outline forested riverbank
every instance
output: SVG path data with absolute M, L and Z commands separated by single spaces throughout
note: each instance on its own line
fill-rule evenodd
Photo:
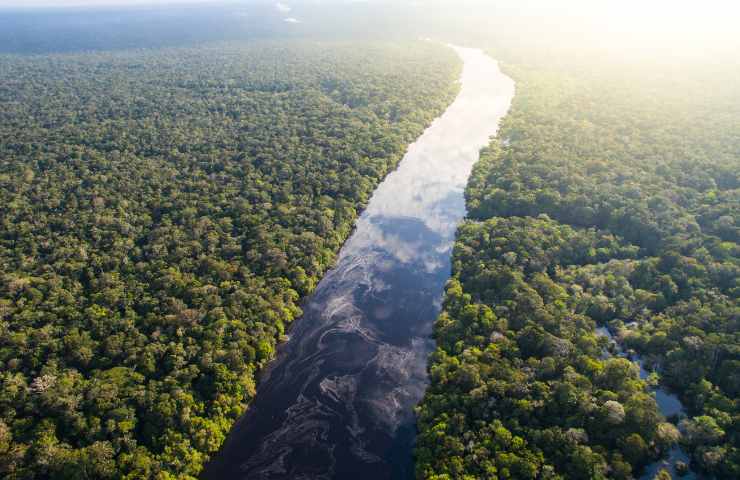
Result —
M 440 302 L 449 273 L 456 228 L 465 215 L 464 189 L 472 167 L 509 108 L 514 94 L 514 83 L 500 71 L 498 64 L 481 50 L 451 47 L 463 61 L 459 95 L 407 150 L 398 168 L 379 185 L 333 266 L 304 304 L 305 315 L 291 328 L 289 341 L 280 349 L 279 355 L 262 377 L 256 397 L 245 415 L 235 426 L 220 452 L 206 466 L 201 479 L 310 479 L 405 480 L 413 476 L 414 408 L 423 396 L 427 384 L 426 361 L 433 348 L 430 332 L 441 307 Z
M 725 479 L 740 477 L 740 372 L 739 249 L 740 95 L 737 72 L 727 65 L 706 71 L 673 70 L 644 65 L 630 72 L 593 63 L 558 65 L 556 60 L 528 57 L 526 62 L 506 64 L 505 71 L 518 82 L 514 104 L 498 135 L 474 170 L 466 192 L 469 220 L 460 228 L 443 311 L 434 329 L 438 347 L 430 365 L 431 387 L 418 411 L 420 433 L 417 453 L 418 479 L 632 478 L 678 441 L 690 453 L 694 470 Z M 641 381 L 638 367 L 627 359 L 603 355 L 609 341 L 594 330 L 607 324 L 624 346 L 642 355 L 653 375 Z M 687 418 L 662 418 L 649 387 L 655 381 L 677 393 L 687 408 Z
M 9 479 L 58 478 L 193 478 L 255 395 L 255 373 L 274 356 L 275 344 L 300 312 L 299 303 L 327 270 L 377 183 L 397 165 L 408 145 L 455 97 L 460 66 L 453 51 L 429 43 L 385 44 L 290 42 L 262 42 L 248 45 L 227 44 L 199 47 L 78 54 L 0 57 L 0 349 L 0 476 Z

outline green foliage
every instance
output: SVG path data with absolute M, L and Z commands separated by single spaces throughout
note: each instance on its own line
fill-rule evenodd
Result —
M 397 165 L 407 146 L 452 100 L 460 63 L 451 51 L 426 43 L 402 45 L 264 43 L 248 45 L 228 44 L 199 48 L 27 57 L 0 57 L 0 303 L 0 476 L 7 479 L 60 478 L 195 478 L 255 394 L 255 372 L 274 356 L 276 343 L 300 312 L 299 303 L 331 265 L 357 215 L 380 180 Z
M 470 219 L 460 227 L 444 307 L 434 329 L 438 347 L 430 362 L 431 386 L 418 410 L 420 432 L 417 450 L 417 478 L 633 478 L 643 466 L 680 441 L 691 452 L 694 465 L 722 479 L 740 476 L 740 413 L 737 366 L 740 359 L 738 214 L 740 210 L 740 137 L 736 136 L 740 105 L 733 87 L 709 91 L 693 78 L 663 91 L 654 84 L 578 70 L 508 65 L 506 70 L 517 80 L 517 96 L 496 140 L 483 152 L 465 191 Z M 633 361 L 604 355 L 608 342 L 594 333 L 597 325 L 608 324 L 627 348 L 636 350 L 658 374 L 652 378 L 679 393 L 691 416 L 677 426 L 665 421 Z M 512 475 L 510 459 L 514 456 L 528 467 Z M 517 444 L 494 441 L 501 437 L 518 439 Z

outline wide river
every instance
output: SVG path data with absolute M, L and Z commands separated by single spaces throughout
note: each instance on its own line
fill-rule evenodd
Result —
M 204 479 L 349 479 L 354 480 L 407 479 L 413 476 L 412 452 L 415 428 L 413 408 L 420 401 L 427 385 L 427 358 L 433 347 L 432 327 L 440 309 L 444 286 L 450 275 L 450 259 L 456 228 L 465 215 L 463 191 L 472 167 L 509 109 L 515 90 L 514 82 L 500 71 L 497 62 L 479 50 L 453 47 L 464 63 L 460 93 L 451 106 L 409 148 L 399 167 L 381 183 L 340 253 L 336 267 L 327 274 L 304 306 L 304 315 L 292 328 L 289 341 L 281 347 L 277 358 L 262 374 L 256 399 L 232 431 L 221 452 L 206 468 Z

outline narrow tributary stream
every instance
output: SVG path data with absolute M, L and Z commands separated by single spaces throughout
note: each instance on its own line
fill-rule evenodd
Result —
M 262 376 L 255 401 L 234 428 L 220 454 L 206 467 L 204 479 L 409 479 L 412 475 L 412 451 L 415 432 L 413 410 L 427 387 L 427 357 L 433 347 L 431 329 L 440 309 L 444 286 L 450 275 L 450 259 L 456 228 L 466 213 L 463 192 L 471 169 L 508 110 L 514 94 L 514 82 L 500 72 L 497 62 L 479 50 L 453 47 L 464 62 L 460 93 L 451 106 L 410 146 L 398 169 L 389 175 L 378 188 L 341 252 L 336 267 L 326 275 L 304 307 L 304 316 L 293 326 L 291 337 Z
M 673 478 L 682 478 L 686 480 L 701 480 L 707 477 L 691 470 L 680 475 L 676 468 L 678 461 L 690 466 L 690 458 L 680 445 L 675 445 L 668 453 L 666 457 L 647 466 L 640 480 L 652 480 L 661 469 L 666 469 Z M 661 386 L 656 386 L 651 388 L 655 396 L 658 408 L 662 415 L 668 418 L 674 417 L 679 419 L 686 416 L 685 408 L 678 397 Z M 623 349 L 620 343 L 616 341 L 610 330 L 606 327 L 598 327 L 597 334 L 608 338 L 611 345 L 612 354 L 629 358 L 638 365 L 641 379 L 647 379 L 650 374 L 644 367 L 644 362 L 639 356 L 632 353 L 628 355 Z

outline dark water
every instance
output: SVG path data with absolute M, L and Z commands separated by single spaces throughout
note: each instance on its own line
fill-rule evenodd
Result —
M 703 480 L 707 477 L 697 472 L 690 470 L 682 476 L 677 473 L 675 466 L 678 461 L 690 465 L 690 458 L 680 445 L 676 445 L 669 451 L 665 457 L 647 466 L 639 480 L 652 480 L 661 469 L 665 469 L 675 478 L 682 478 L 686 480 Z M 652 388 L 660 413 L 666 417 L 676 417 L 680 419 L 686 417 L 686 411 L 680 399 L 674 394 L 660 385 Z M 612 344 L 614 350 L 618 355 L 627 356 L 621 347 L 607 327 L 598 327 L 597 334 L 608 337 Z M 639 374 L 641 379 L 647 379 L 651 372 L 645 370 L 643 360 L 638 356 L 631 357 L 639 367 Z
M 412 408 L 420 401 L 427 384 L 426 363 L 433 344 L 430 337 L 434 320 L 439 312 L 444 285 L 450 275 L 450 259 L 455 230 L 465 213 L 463 192 L 470 170 L 509 107 L 514 93 L 514 82 L 500 72 L 496 62 L 478 50 L 453 47 L 464 61 L 460 94 L 453 104 L 409 149 L 399 167 L 376 190 L 355 231 L 342 250 L 336 267 L 322 280 L 277 358 L 263 375 L 255 401 L 231 433 L 221 453 L 205 468 L 204 479 L 406 479 L 413 475 L 412 450 L 415 428 Z

